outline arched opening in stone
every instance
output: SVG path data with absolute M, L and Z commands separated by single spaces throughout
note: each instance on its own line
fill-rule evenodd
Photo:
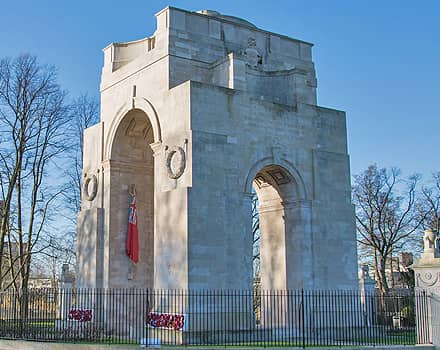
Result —
M 116 131 L 111 150 L 111 175 L 110 198 L 111 206 L 110 239 L 109 238 L 111 264 L 109 273 L 111 281 L 115 281 L 123 287 L 153 288 L 154 268 L 154 163 L 153 151 L 150 146 L 154 141 L 153 129 L 148 117 L 144 112 L 138 109 L 133 109 L 127 113 L 121 121 Z M 129 201 L 130 197 L 129 193 L 133 187 L 135 188 L 139 239 L 139 261 L 137 265 L 132 264 L 126 254 L 125 245 L 127 233 Z
M 299 197 L 297 187 L 295 180 L 289 172 L 284 168 L 278 165 L 269 165 L 260 170 L 255 177 L 253 184 L 253 190 L 256 192 L 253 200 L 253 228 L 258 220 L 259 230 L 254 230 L 254 274 L 260 277 L 260 282 L 261 288 L 265 290 L 284 289 L 288 288 L 288 279 L 289 251 L 289 247 L 293 226 L 294 216 L 290 209 L 292 204 L 298 201 Z M 255 263 L 255 260 L 259 260 L 259 264 Z
M 302 241 L 301 234 L 301 215 L 297 209 L 300 197 L 295 179 L 284 167 L 277 165 L 268 165 L 261 169 L 256 175 L 252 183 L 254 196 L 252 202 L 253 254 L 254 286 L 254 309 L 257 322 L 263 324 L 273 316 L 273 310 L 288 310 L 289 304 L 286 298 L 274 297 L 274 291 L 282 291 L 290 289 L 298 289 L 303 287 L 302 279 L 303 275 L 301 257 L 298 251 Z M 287 311 L 285 315 L 280 315 L 278 321 L 282 325 L 286 324 L 288 318 Z M 289 310 L 290 314 L 295 310 Z

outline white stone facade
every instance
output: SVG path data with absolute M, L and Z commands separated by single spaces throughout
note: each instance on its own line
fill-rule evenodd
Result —
M 254 188 L 259 197 L 261 236 L 261 281 L 263 289 L 357 289 L 357 265 L 354 212 L 350 197 L 350 181 L 345 112 L 317 106 L 315 73 L 311 50 L 312 44 L 262 30 L 243 20 L 209 11 L 195 13 L 169 7 L 157 13 L 157 29 L 151 37 L 133 42 L 113 44 L 105 48 L 101 87 L 101 122 L 85 131 L 83 204 L 78 221 L 78 287 L 124 287 L 202 289 L 252 289 L 251 195 Z M 129 192 L 130 185 L 136 185 L 139 222 L 140 262 L 133 267 L 125 253 Z

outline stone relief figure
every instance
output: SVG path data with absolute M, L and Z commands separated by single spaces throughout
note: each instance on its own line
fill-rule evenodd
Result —
M 250 37 L 248 40 L 248 47 L 243 51 L 244 56 L 246 56 L 248 64 L 253 67 L 257 67 L 260 64 L 262 64 L 262 56 L 259 52 L 256 45 L 256 41 L 255 38 Z

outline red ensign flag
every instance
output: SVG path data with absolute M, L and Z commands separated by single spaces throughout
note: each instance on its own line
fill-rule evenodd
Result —
M 137 220 L 136 199 L 135 195 L 130 195 L 130 202 L 128 223 L 128 227 L 126 245 L 126 252 L 128 257 L 135 263 L 137 263 L 139 259 L 138 257 L 139 253 L 138 230 Z

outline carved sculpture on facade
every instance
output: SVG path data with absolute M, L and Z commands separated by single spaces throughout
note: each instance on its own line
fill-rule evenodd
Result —
M 424 244 L 424 248 L 423 257 L 429 257 L 436 258 L 440 257 L 439 244 L 439 239 L 438 232 L 437 232 L 430 230 L 425 230 L 423 240 Z
M 186 159 L 185 152 L 183 148 L 178 146 L 174 146 L 166 150 L 168 151 L 166 158 L 166 166 L 168 177 L 172 179 L 176 179 L 180 178 L 183 174 L 186 166 Z
M 262 56 L 260 52 L 258 51 L 255 38 L 251 37 L 248 40 L 248 44 L 247 48 L 243 50 L 243 53 L 247 60 L 247 62 L 250 66 L 255 67 L 262 63 Z
M 98 183 L 96 175 L 93 174 L 89 175 L 85 174 L 85 177 L 82 189 L 82 198 L 88 201 L 93 201 L 96 196 L 98 188 Z

